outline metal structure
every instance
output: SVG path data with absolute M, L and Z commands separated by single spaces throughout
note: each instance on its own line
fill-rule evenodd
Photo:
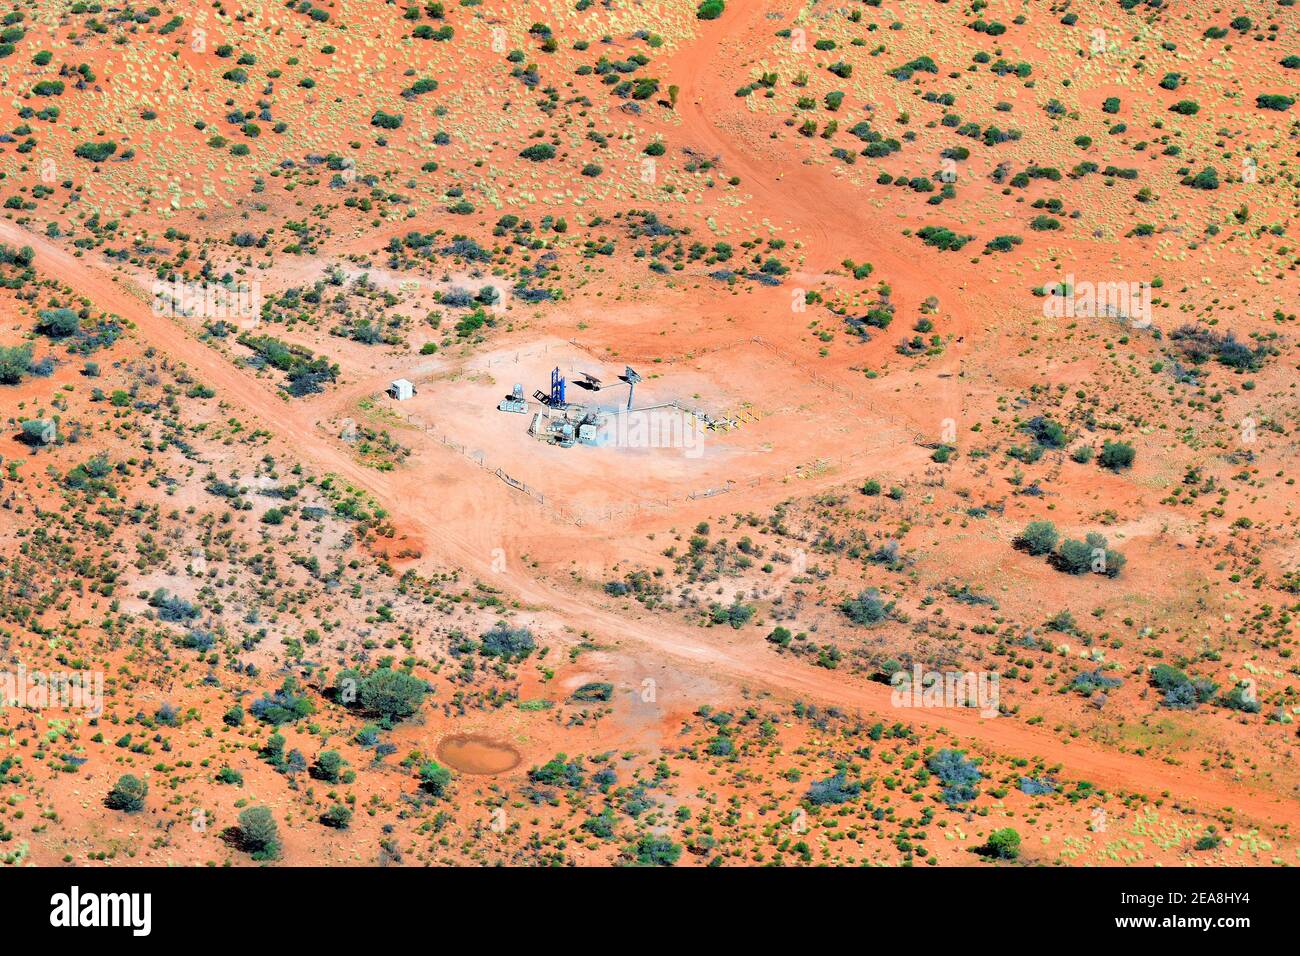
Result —
M 629 366 L 625 366 L 624 380 L 628 382 L 629 386 L 629 392 L 627 406 L 628 411 L 632 410 L 635 385 L 642 380 L 642 376 Z
M 551 376 L 551 382 L 550 399 L 549 403 L 552 407 L 561 408 L 566 404 L 565 391 L 566 380 L 560 373 L 558 366 L 553 369 Z
M 536 388 L 532 396 L 541 407 L 530 407 L 522 384 L 515 384 L 511 393 L 504 397 L 497 406 L 499 410 L 527 414 L 531 412 L 527 433 L 535 439 L 567 449 L 577 444 L 598 447 L 612 444 L 606 428 L 622 413 L 614 409 L 568 401 L 566 393 L 566 379 L 557 365 L 552 371 L 549 393 Z M 683 414 L 684 427 L 718 429 L 734 428 L 740 423 L 734 418 L 715 417 L 697 408 L 689 407 L 676 400 L 648 406 L 638 411 L 650 411 L 661 408 L 675 408 Z M 643 381 L 643 376 L 630 366 L 626 366 L 624 373 L 617 378 L 629 386 L 626 410 L 632 412 L 635 398 L 635 385 Z M 586 372 L 576 372 L 575 384 L 594 391 L 604 388 L 597 376 Z
M 574 406 L 568 406 L 557 414 L 555 410 L 545 410 L 537 412 L 533 417 L 529 429 L 529 434 L 536 438 L 564 448 L 572 447 L 578 439 L 579 424 L 585 417 L 585 413 L 576 410 Z
M 503 398 L 498 405 L 498 410 L 516 413 L 526 413 L 528 408 L 526 399 L 525 399 L 522 384 L 516 383 L 513 387 L 512 393 Z

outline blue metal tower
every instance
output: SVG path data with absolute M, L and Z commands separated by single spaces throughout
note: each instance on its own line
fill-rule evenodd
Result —
M 551 381 L 550 404 L 553 407 L 561 407 L 566 404 L 565 393 L 565 379 L 560 373 L 558 366 L 552 370 Z

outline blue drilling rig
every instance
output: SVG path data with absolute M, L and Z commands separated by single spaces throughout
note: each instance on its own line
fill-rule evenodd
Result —
M 551 407 L 562 408 L 566 405 L 565 390 L 566 382 L 564 377 L 560 373 L 558 366 L 552 370 L 551 377 L 550 398 L 549 403 Z

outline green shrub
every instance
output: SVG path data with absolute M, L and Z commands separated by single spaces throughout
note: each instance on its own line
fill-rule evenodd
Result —
M 927 226 L 917 231 L 917 235 L 926 244 L 944 251 L 958 251 L 973 237 L 960 235 L 944 227 Z
M 852 622 L 861 626 L 870 626 L 878 623 L 886 618 L 892 605 L 885 603 L 877 589 L 871 588 L 862 591 L 854 598 L 846 600 L 841 604 L 840 609 Z
M 336 829 L 348 829 L 354 812 L 344 805 L 336 803 L 323 813 L 320 818 L 320 822 L 324 825 Z
M 508 662 L 513 661 L 520 661 L 528 657 L 536 648 L 536 642 L 528 628 L 511 628 L 502 624 L 496 626 L 482 635 L 481 652 L 484 656 L 497 657 Z
M 1131 445 L 1121 442 L 1105 441 L 1098 459 L 1100 465 L 1111 470 L 1119 470 L 1131 467 L 1135 459 L 1135 450 Z
M 1256 99 L 1256 104 L 1258 108 L 1279 111 L 1285 111 L 1290 109 L 1294 105 L 1295 101 L 1293 97 L 1281 94 L 1259 94 Z
M 249 711 L 257 718 L 274 726 L 295 721 L 314 713 L 314 706 L 309 698 L 302 694 L 295 678 L 287 677 L 279 690 L 273 694 L 265 694 L 250 706 Z
M 344 704 L 353 704 L 364 713 L 376 715 L 389 722 L 405 719 L 415 714 L 430 688 L 427 682 L 405 671 L 382 666 L 365 675 L 354 669 L 347 669 L 338 673 L 335 683 Z
M 1086 535 L 1084 540 L 1067 539 L 1062 542 L 1054 558 L 1054 564 L 1060 570 L 1070 574 L 1079 575 L 1094 571 L 1101 573 L 1113 578 L 1119 575 L 1126 563 L 1125 557 L 1118 552 L 1107 547 L 1107 540 L 1103 535 L 1093 532 Z
M 444 797 L 452 780 L 451 772 L 446 768 L 433 761 L 427 761 L 419 768 L 420 785 L 423 790 L 436 797 Z
M 1043 416 L 1035 416 L 1026 422 L 1023 428 L 1032 435 L 1037 443 L 1045 448 L 1056 449 L 1063 448 L 1068 441 L 1068 436 L 1063 426 L 1054 420 Z
M 105 803 L 110 809 L 118 810 L 129 813 L 134 813 L 143 810 L 148 790 L 148 786 L 146 782 L 132 775 L 127 774 L 120 777 L 106 798 Z
M 992 831 L 982 849 L 988 856 L 1000 859 L 1017 859 L 1020 852 L 1021 838 L 1017 831 L 1012 828 L 1005 828 Z
M 238 817 L 239 841 L 241 848 L 256 860 L 267 861 L 276 859 L 279 855 L 281 847 L 278 829 L 271 811 L 266 806 L 255 806 L 244 810 Z
M 862 785 L 856 781 L 849 781 L 844 773 L 840 772 L 828 778 L 812 782 L 803 799 L 812 806 L 838 805 L 850 802 L 861 794 Z
M 330 750 L 321 752 L 311 770 L 312 777 L 330 783 L 338 783 L 344 762 L 338 751 Z
M 1059 539 L 1059 534 L 1054 524 L 1049 521 L 1036 521 L 1030 523 L 1016 540 L 1029 554 L 1037 556 L 1050 553 L 1056 546 Z
M 1210 826 L 1207 830 L 1195 843 L 1193 847 L 1195 851 L 1208 851 L 1216 849 L 1223 844 L 1223 838 L 1217 831 L 1216 827 Z
M 1181 180 L 1182 184 L 1198 189 L 1207 190 L 1217 190 L 1221 184 L 1216 167 L 1207 167 L 1193 176 L 1188 176 Z
M 554 158 L 556 154 L 555 149 L 550 143 L 537 143 L 527 147 L 520 152 L 520 156 L 533 162 L 540 162 Z
M 737 600 L 729 605 L 715 604 L 711 610 L 711 619 L 714 624 L 728 624 L 734 629 L 740 629 L 750 620 L 755 612 L 754 608 L 741 602 L 738 595 Z
M 680 857 L 683 848 L 666 837 L 644 835 L 635 846 L 635 859 L 638 864 L 646 866 L 673 866 Z M 709 0 L 702 8 L 716 2 L 720 9 L 722 0 Z M 711 19 L 714 17 L 704 17 L 704 19 Z
M 21 421 L 21 440 L 26 444 L 34 447 L 49 444 L 54 441 L 56 433 L 56 427 L 53 420 L 44 418 Z
M 599 702 L 607 702 L 612 699 L 614 689 L 613 684 L 605 682 L 589 682 L 576 689 L 571 696 L 574 701 L 590 703 Z
M 116 151 L 117 144 L 113 142 L 86 142 L 74 147 L 74 155 L 95 162 L 103 162 Z

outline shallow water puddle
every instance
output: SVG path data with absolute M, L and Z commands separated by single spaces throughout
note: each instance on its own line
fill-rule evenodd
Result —
M 439 743 L 436 752 L 438 758 L 453 769 L 462 773 L 486 775 L 499 774 L 514 768 L 521 761 L 521 754 L 510 745 L 484 736 L 462 734 L 446 737 Z

